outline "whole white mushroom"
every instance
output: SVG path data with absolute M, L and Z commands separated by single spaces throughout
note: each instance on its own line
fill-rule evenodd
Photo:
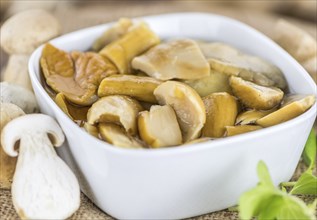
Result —
M 61 27 L 57 19 L 49 13 L 44 10 L 35 9 L 37 10 L 30 10 L 19 13 L 11 17 L 2 25 L 0 33 L 1 37 L 1 46 L 7 53 L 12 54 L 29 54 L 33 52 L 37 47 L 51 39 L 57 36 L 61 33 Z

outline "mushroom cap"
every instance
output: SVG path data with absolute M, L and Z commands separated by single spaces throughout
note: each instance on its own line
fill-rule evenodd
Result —
M 0 102 L 5 103 L 12 103 L 18 106 L 26 113 L 33 113 L 38 112 L 39 108 L 35 97 L 33 93 L 29 90 L 21 86 L 11 83 L 5 82 L 1 82 L 0 85 Z
M 57 36 L 61 33 L 61 28 L 59 23 L 56 18 L 49 13 L 43 10 L 35 9 L 37 10 L 30 10 L 16 14 L 10 18 L 2 25 L 0 35 L 1 33 L 1 46 L 7 53 L 12 54 L 29 54 L 33 52 L 36 48 L 45 42 Z
M 2 130 L 1 136 L 1 140 L 2 146 L 5 152 L 10 156 L 14 157 L 18 155 L 17 151 L 14 149 L 15 143 L 19 140 L 24 136 L 41 133 L 44 135 L 49 135 L 51 141 L 54 146 L 61 146 L 65 138 L 63 133 L 61 129 L 55 120 L 51 117 L 47 115 L 41 114 L 28 114 L 30 115 L 25 115 L 14 119 L 7 124 Z

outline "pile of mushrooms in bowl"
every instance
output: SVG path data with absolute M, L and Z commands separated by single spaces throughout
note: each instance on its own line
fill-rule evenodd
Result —
M 82 176 L 81 188 L 100 208 L 117 218 L 184 218 L 225 208 L 236 203 L 238 196 L 256 182 L 255 172 L 251 169 L 262 158 L 272 171 L 274 183 L 289 179 L 297 163 L 315 116 L 315 95 L 313 83 L 301 66 L 284 51 L 271 41 L 256 31 L 236 21 L 216 15 L 184 13 L 143 18 L 145 22 L 122 19 L 118 23 L 94 27 L 69 34 L 56 39 L 36 50 L 29 61 L 29 69 L 34 90 L 42 111 L 55 117 L 65 132 L 69 147 L 59 152 L 62 158 Z M 294 131 L 301 137 L 295 140 Z M 306 84 L 304 89 L 300 84 Z M 285 150 L 291 154 L 285 155 Z

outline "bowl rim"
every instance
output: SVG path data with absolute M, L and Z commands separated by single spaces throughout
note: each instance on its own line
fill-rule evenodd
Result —
M 59 116 L 64 121 L 74 128 L 73 132 L 84 136 L 89 139 L 87 141 L 112 153 L 117 154 L 124 154 L 128 156 L 151 157 L 166 155 L 183 154 L 202 151 L 213 148 L 219 148 L 226 144 L 226 148 L 235 147 L 233 143 L 243 142 L 243 141 L 267 135 L 271 133 L 275 133 L 285 129 L 293 127 L 307 120 L 315 115 L 316 118 L 317 101 L 312 107 L 302 114 L 292 119 L 282 123 L 266 128 L 234 136 L 222 138 L 204 142 L 185 145 L 154 149 L 145 148 L 143 149 L 133 149 L 116 147 L 91 135 L 85 131 L 70 119 L 57 105 L 45 90 L 37 76 L 35 66 L 39 64 L 39 59 L 35 59 L 42 51 L 44 45 L 40 45 L 31 55 L 28 64 L 28 68 L 33 87 L 36 87 L 39 92 L 38 95 L 47 102 L 48 102 L 54 114 Z M 171 17 L 204 16 L 210 18 L 216 18 L 226 20 L 245 29 L 265 41 L 271 44 L 277 50 L 283 54 L 286 58 L 290 60 L 297 70 L 295 74 L 300 74 L 304 77 L 311 88 L 315 88 L 315 97 L 316 95 L 316 85 L 305 69 L 290 55 L 272 40 L 257 30 L 244 23 L 228 17 L 211 13 L 187 12 L 183 12 L 179 13 L 170 13 L 138 17 L 132 19 L 158 19 L 162 17 Z M 62 38 L 66 38 L 89 31 L 102 28 L 106 28 L 116 22 L 108 22 L 108 23 L 85 28 L 68 33 L 49 41 L 51 43 L 58 41 Z

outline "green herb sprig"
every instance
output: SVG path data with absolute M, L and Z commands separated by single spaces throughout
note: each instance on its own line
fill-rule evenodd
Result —
M 316 136 L 313 130 L 310 134 L 303 153 L 303 158 L 308 167 L 308 168 L 300 177 L 297 182 L 289 182 L 281 184 L 281 189 L 275 187 L 271 179 L 268 169 L 263 161 L 258 162 L 257 173 L 259 178 L 259 182 L 257 186 L 249 191 L 245 192 L 240 198 L 238 207 L 239 213 L 241 219 L 250 219 L 255 216 L 259 220 L 263 219 L 268 220 L 268 219 L 287 220 L 295 219 L 299 220 L 301 219 L 316 220 L 315 212 L 317 203 L 317 197 L 312 204 L 307 205 L 300 199 L 291 194 L 308 194 L 317 195 L 317 178 L 313 174 L 313 170 L 316 164 Z M 289 193 L 284 186 L 291 186 L 292 188 Z

